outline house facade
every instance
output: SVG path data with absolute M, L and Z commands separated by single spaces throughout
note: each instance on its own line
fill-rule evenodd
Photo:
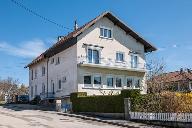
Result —
M 145 63 L 146 65 L 145 53 L 154 51 L 157 49 L 146 41 L 116 17 L 109 12 L 105 12 L 79 28 L 75 24 L 75 30 L 62 38 L 55 44 L 25 67 L 29 67 L 30 99 L 33 99 L 36 95 L 40 95 L 42 99 L 57 98 L 62 98 L 69 97 L 70 93 L 75 92 L 86 92 L 90 95 L 117 94 L 123 89 L 141 89 L 142 94 L 146 92 L 145 76 L 146 72 Z
M 165 73 L 160 75 L 156 76 L 152 79 L 147 82 L 148 86 L 148 91 L 149 93 L 152 92 L 166 91 L 181 92 L 191 92 L 192 90 L 192 73 L 190 69 L 185 70 L 181 69 L 180 71 L 177 71 Z M 154 86 L 155 85 L 157 86 Z

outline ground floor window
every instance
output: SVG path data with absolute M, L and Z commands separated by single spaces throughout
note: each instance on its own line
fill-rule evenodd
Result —
M 42 83 L 42 93 L 45 93 L 45 85 L 46 84 Z
M 116 87 L 122 87 L 122 78 L 118 77 L 116 77 Z
M 109 77 L 111 76 L 107 77 L 107 87 L 113 87 L 113 77 Z
M 84 85 L 86 88 L 86 86 L 90 87 L 91 83 L 91 75 L 88 75 L 84 76 Z
M 135 88 L 140 88 L 140 83 L 141 85 L 140 80 L 141 79 L 136 79 L 135 82 Z
M 133 80 L 135 79 L 131 78 L 127 78 L 127 82 L 126 80 L 127 84 L 127 87 L 131 88 L 132 86 L 133 88 Z
M 58 88 L 61 89 L 61 80 L 59 80 L 58 83 Z
M 95 76 L 94 77 L 94 86 L 101 86 L 101 76 L 97 75 Z

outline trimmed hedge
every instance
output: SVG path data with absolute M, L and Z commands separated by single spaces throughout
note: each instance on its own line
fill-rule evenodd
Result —
M 122 90 L 120 95 L 111 95 L 93 96 L 87 96 L 87 94 L 88 93 L 84 92 L 71 93 L 70 100 L 71 98 L 73 112 L 93 112 L 110 113 L 123 113 L 124 111 L 124 98 L 126 98 L 130 97 L 132 102 L 135 103 L 140 99 L 140 90 L 132 89 L 134 90 Z M 133 104 L 132 104 L 133 106 L 135 105 Z

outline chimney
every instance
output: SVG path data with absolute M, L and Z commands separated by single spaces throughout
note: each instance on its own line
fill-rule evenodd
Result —
M 77 20 L 75 20 L 74 29 L 75 30 L 79 29 L 78 28 Z
M 65 36 L 58 36 L 57 41 L 63 40 L 61 39 Z

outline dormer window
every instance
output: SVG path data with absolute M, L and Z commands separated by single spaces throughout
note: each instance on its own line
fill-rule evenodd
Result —
M 112 30 L 108 28 L 102 27 L 100 29 L 100 37 L 105 38 L 107 38 L 111 39 L 112 37 Z

